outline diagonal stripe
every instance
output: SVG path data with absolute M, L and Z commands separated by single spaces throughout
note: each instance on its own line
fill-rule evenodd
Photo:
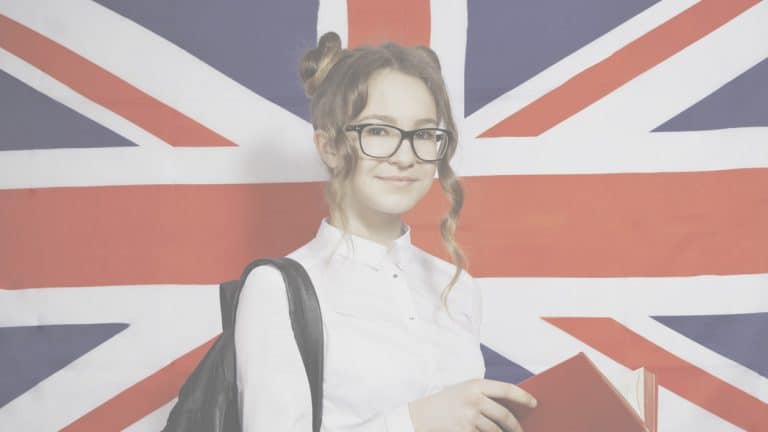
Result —
M 185 286 L 163 285 L 137 286 L 127 286 L 29 290 L 0 292 L 0 321 L 21 325 L 37 325 L 41 321 L 59 324 L 122 322 L 130 324 L 126 329 L 81 357 L 74 363 L 63 370 L 50 376 L 31 391 L 23 393 L 0 410 L 0 425 L 14 424 L 20 426 L 14 430 L 47 431 L 60 430 L 78 418 L 178 359 L 221 333 L 218 285 L 201 285 Z M 36 415 L 35 407 L 42 405 L 57 407 L 47 411 L 45 416 Z
M 384 2 L 372 2 L 364 0 L 347 0 L 348 20 L 348 47 L 353 48 L 365 44 L 377 45 L 390 40 L 407 46 L 420 45 L 429 46 L 430 36 L 430 0 L 392 0 Z
M 297 78 L 298 64 L 304 50 L 311 48 L 317 39 L 315 28 L 318 6 L 318 0 L 282 0 L 278 2 L 223 1 L 213 2 L 206 0 L 185 0 L 182 8 L 177 2 L 155 1 L 96 0 L 96 2 L 129 19 L 176 45 L 260 95 L 309 121 L 308 104 Z
M 172 362 L 168 365 L 95 408 L 61 430 L 65 432 L 84 431 L 92 431 L 121 430 L 134 423 L 175 398 L 184 382 L 214 343 L 218 336 Z
M 0 116 L 0 151 L 63 148 L 84 148 L 131 147 L 135 144 L 102 125 L 95 122 L 76 111 L 29 86 L 0 70 L 0 93 L 7 105 Z
M 768 378 L 768 346 L 764 342 L 768 336 L 768 312 L 755 313 L 696 315 L 657 316 L 650 317 L 657 321 L 717 353 L 751 369 L 764 377 Z
M 465 177 L 466 199 L 456 237 L 470 258 L 470 270 L 476 277 L 569 277 L 684 276 L 706 274 L 745 274 L 768 273 L 768 191 L 768 168 L 684 173 L 580 175 L 537 175 Z M 254 184 L 250 185 L 170 185 L 0 190 L 0 289 L 60 286 L 87 286 L 165 283 L 217 283 L 235 274 L 253 257 L 284 254 L 310 240 L 327 208 L 322 196 L 323 183 Z M 439 221 L 447 207 L 444 194 L 436 181 L 423 201 L 405 217 L 414 227 L 414 244 L 448 261 L 439 232 Z
M 281 148 L 289 143 L 306 141 L 311 125 L 287 110 L 247 88 L 242 84 L 188 51 L 133 21 L 91 0 L 73 0 L 65 2 L 45 1 L 45 7 L 31 8 L 21 3 L 4 3 L 3 13 L 10 18 L 79 54 L 148 94 L 244 148 L 262 147 L 266 143 L 278 143 Z M 0 67 L 27 84 L 128 138 L 142 147 L 151 146 L 158 150 L 170 150 L 168 144 L 120 116 L 88 99 L 12 54 L 0 48 Z M 156 152 L 155 157 L 166 159 L 173 157 L 184 160 L 191 150 L 213 151 L 208 147 L 189 148 L 182 152 Z M 136 56 L 115 54 L 139 53 L 145 67 L 137 67 Z M 241 56 L 242 61 L 249 64 L 258 63 L 255 56 Z M 124 184 L 120 182 L 90 181 L 85 184 Z M 204 37 L 197 40 L 204 45 L 213 32 L 206 31 Z M 226 153 L 238 153 L 235 147 L 219 147 Z M 265 78 L 257 71 L 249 75 L 254 79 Z M 298 76 L 293 72 L 294 84 L 300 90 Z M 144 175 L 147 169 L 128 168 Z M 297 43 L 290 51 L 294 53 L 301 49 Z M 270 118 L 269 122 L 253 121 L 258 118 Z M 306 28 L 307 33 L 315 34 L 312 28 Z M 139 181 L 143 184 L 157 183 L 153 181 Z M 294 69 L 298 64 L 298 56 L 294 61 Z M 219 173 L 229 170 L 217 168 Z M 140 0 L 131 4 L 146 3 Z M 114 167 L 103 170 L 112 172 Z M 282 54 L 291 57 L 287 51 Z
M 714 129 L 744 127 L 768 127 L 768 58 L 767 58 L 724 85 L 703 99 L 657 127 L 652 131 L 710 130 Z
M 529 80 L 563 59 L 611 31 L 659 2 L 659 0 L 641 0 L 619 1 L 612 0 L 544 1 L 520 3 L 503 0 L 485 0 L 465 3 L 468 10 L 466 76 L 466 114 L 472 114 L 499 96 Z
M 620 88 L 550 129 L 540 136 L 549 142 L 566 142 L 572 145 L 575 137 L 579 143 L 592 142 L 610 136 L 630 137 L 667 135 L 671 137 L 692 137 L 693 133 L 650 134 L 656 127 L 678 114 L 768 57 L 768 44 L 754 44 L 755 40 L 768 40 L 768 28 L 764 25 L 768 17 L 768 2 L 762 2 L 745 11 L 704 37 L 624 84 Z M 660 24 L 678 15 L 697 1 L 683 0 L 671 2 L 662 2 L 657 9 L 665 9 L 665 13 L 648 14 L 635 22 L 608 34 L 605 41 L 599 41 L 574 57 L 583 60 L 577 63 L 565 60 L 564 65 L 572 64 L 568 69 L 553 67 L 548 73 L 567 79 L 624 47 L 629 41 L 639 38 Z M 484 123 L 474 136 L 563 82 L 562 81 L 546 87 L 539 86 L 538 92 L 507 111 L 496 109 L 497 116 Z M 703 157 L 699 149 L 686 152 L 689 160 L 694 153 L 698 158 L 714 161 L 718 157 L 710 155 Z M 729 129 L 732 134 L 759 131 L 755 129 Z M 699 136 L 712 135 L 720 130 L 695 133 Z M 735 106 L 750 103 L 744 99 Z M 749 49 L 734 49 L 734 47 L 754 47 Z M 506 95 L 507 99 L 520 89 Z M 558 69 L 565 73 L 557 74 Z
M 768 426 L 768 404 L 727 383 L 656 345 L 610 318 L 580 317 L 543 317 L 544 320 L 586 343 L 629 369 L 646 367 L 656 374 L 657 382 L 662 386 L 720 417 L 746 430 L 765 430 Z
M 236 144 L 126 82 L 102 68 L 63 46 L 3 15 L 0 15 L 0 46 L 97 103 L 111 110 L 174 146 L 235 146 Z
M 523 136 L 537 136 L 592 104 L 634 78 L 694 43 L 746 10 L 759 3 L 759 0 L 737 0 L 726 2 L 715 0 L 702 0 L 675 17 L 627 45 L 609 57 L 578 74 L 563 84 L 505 119 L 480 135 L 482 137 Z
M 127 323 L 98 323 L 96 324 L 74 324 L 0 327 L 0 366 L 0 407 L 4 406 L 16 397 L 30 389 L 53 374 L 59 371 L 77 359 L 128 327 Z

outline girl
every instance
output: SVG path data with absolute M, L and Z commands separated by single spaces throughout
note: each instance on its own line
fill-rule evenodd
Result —
M 462 188 L 448 163 L 455 152 L 457 135 L 437 55 L 427 47 L 406 48 L 393 44 L 342 50 L 339 36 L 331 31 L 320 38 L 318 46 L 305 54 L 299 72 L 311 101 L 315 145 L 331 177 L 325 191 L 331 215 L 321 220 L 314 239 L 287 255 L 303 264 L 312 280 L 321 304 L 325 345 L 322 429 L 328 431 L 383 432 L 417 432 L 520 431 L 518 421 L 497 399 L 534 407 L 536 400 L 519 388 L 505 382 L 483 379 L 485 368 L 480 348 L 481 294 L 472 277 L 465 271 L 465 259 L 453 236 L 463 200 Z M 243 431 L 311 432 L 312 412 L 309 385 L 291 327 L 284 283 L 278 269 L 264 265 L 251 271 L 242 290 L 235 330 L 237 372 Z M 402 221 L 402 215 L 415 206 L 431 187 L 436 171 L 452 205 L 441 225 L 441 235 L 457 266 L 432 255 L 411 243 L 411 227 Z

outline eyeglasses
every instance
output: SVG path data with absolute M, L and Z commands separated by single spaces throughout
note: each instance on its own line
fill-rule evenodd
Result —
M 416 156 L 423 161 L 430 162 L 438 161 L 443 158 L 447 150 L 452 135 L 449 130 L 438 128 L 423 128 L 407 131 L 388 124 L 357 124 L 346 126 L 344 130 L 357 132 L 359 144 L 363 153 L 369 157 L 378 158 L 389 158 L 397 152 L 404 139 L 408 139 Z

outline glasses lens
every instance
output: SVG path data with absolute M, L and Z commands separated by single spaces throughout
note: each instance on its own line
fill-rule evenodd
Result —
M 420 129 L 414 135 L 414 145 L 417 155 L 421 158 L 427 160 L 438 160 L 442 155 L 447 145 L 448 139 L 447 133 L 440 129 Z
M 361 132 L 361 145 L 365 153 L 374 157 L 389 157 L 394 151 L 401 139 L 401 134 L 397 129 L 384 125 L 367 125 Z
M 374 157 L 387 157 L 391 156 L 402 139 L 401 133 L 398 129 L 385 125 L 367 125 L 361 132 L 361 145 L 365 153 Z M 446 131 L 439 129 L 428 129 L 419 129 L 414 135 L 414 147 L 417 155 L 422 159 L 429 161 L 440 159 L 448 142 L 448 137 Z

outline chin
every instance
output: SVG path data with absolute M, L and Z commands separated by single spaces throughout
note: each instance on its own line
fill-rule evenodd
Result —
M 389 214 L 394 214 L 401 215 L 411 210 L 415 206 L 416 202 L 405 202 L 401 199 L 396 202 L 380 202 L 372 206 L 373 208 L 382 213 Z

